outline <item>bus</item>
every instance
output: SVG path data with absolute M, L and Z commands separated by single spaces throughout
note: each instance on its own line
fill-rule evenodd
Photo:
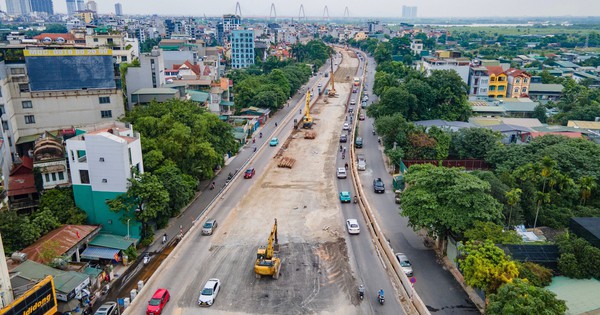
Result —
M 360 83 L 360 78 L 358 77 L 354 77 L 354 81 L 352 82 L 354 82 L 354 86 L 358 86 Z

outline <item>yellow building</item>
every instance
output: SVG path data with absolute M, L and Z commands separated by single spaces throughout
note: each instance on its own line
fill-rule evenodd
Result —
M 507 94 L 508 84 L 508 80 L 507 76 L 502 67 L 498 66 L 490 66 L 486 67 L 488 71 L 489 77 L 488 97 L 493 98 L 505 98 Z
M 365 32 L 361 31 L 359 32 L 357 32 L 354 36 L 354 40 L 358 41 L 365 40 L 369 37 L 368 36 Z
M 529 90 L 531 78 L 531 75 L 521 70 L 512 68 L 506 71 L 508 81 L 508 93 L 509 97 L 513 98 L 528 97 Z

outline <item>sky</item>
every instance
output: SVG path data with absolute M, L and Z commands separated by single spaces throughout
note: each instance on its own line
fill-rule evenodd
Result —
M 417 17 L 516 17 L 531 16 L 535 17 L 552 16 L 600 16 L 600 0 L 495 0 L 344 0 L 190 0 L 95 0 L 100 14 L 114 13 L 114 4 L 118 2 L 122 4 L 124 14 L 157 14 L 161 15 L 210 16 L 219 16 L 223 14 L 235 12 L 236 2 L 240 3 L 242 16 L 270 16 L 271 3 L 275 4 L 276 16 L 281 17 L 298 17 L 300 6 L 303 5 L 306 16 L 323 17 L 326 4 L 330 17 L 343 16 L 347 6 L 351 17 L 401 17 L 402 5 L 418 6 Z M 53 0 L 55 11 L 66 13 L 66 0 Z

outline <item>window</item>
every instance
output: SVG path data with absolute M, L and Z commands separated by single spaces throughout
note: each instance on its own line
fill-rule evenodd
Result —
M 122 62 L 127 62 L 127 56 L 122 56 L 121 59 Z
M 50 177 L 48 173 L 44 174 L 45 176 L 45 180 L 46 182 L 50 182 Z
M 102 96 L 100 97 L 99 98 L 99 103 L 102 104 L 110 104 L 110 97 L 108 96 Z
M 101 111 L 101 118 L 112 118 L 112 111 L 110 110 L 105 110 Z
M 59 172 L 58 175 L 59 180 L 64 180 L 64 172 Z
M 7 138 L 9 146 L 10 146 L 14 145 L 12 143 L 12 139 L 9 135 Z
M 57 180 L 56 173 L 52 173 L 51 175 L 52 177 L 52 181 L 56 181 Z
M 514 93 L 518 93 L 519 92 L 519 88 L 515 88 L 514 91 Z
M 107 183 L 107 179 L 102 179 L 102 183 Z
M 523 81 L 524 83 L 528 83 L 528 78 L 524 78 Z
M 80 180 L 82 184 L 89 184 L 90 182 L 88 170 L 79 170 Z
M 34 115 L 26 115 L 24 116 L 25 120 L 25 123 L 28 124 L 33 124 L 35 123 L 35 119 Z
M 27 108 L 32 108 L 32 102 L 30 101 L 22 101 L 22 108 L 26 109 Z
M 519 84 L 521 82 L 520 78 L 516 78 L 515 81 L 515 83 Z
M 30 91 L 28 83 L 23 83 L 25 84 L 19 84 L 19 89 L 21 93 L 27 92 L 31 92 Z
M 93 38 L 93 42 L 98 42 L 98 38 Z
M 7 131 L 9 129 L 8 125 L 8 121 L 4 121 L 3 119 L 2 123 L 2 127 L 3 131 Z
M 0 105 L 0 115 L 4 114 L 6 113 L 5 108 L 5 106 L 4 105 Z
M 10 71 L 12 75 L 21 75 L 25 74 L 25 68 L 11 68 Z
M 525 87 L 522 88 L 522 93 L 526 93 L 527 92 L 527 88 Z

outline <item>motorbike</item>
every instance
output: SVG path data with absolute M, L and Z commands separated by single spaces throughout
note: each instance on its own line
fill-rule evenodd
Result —
M 381 305 L 383 305 L 385 301 L 383 294 L 379 293 L 378 296 L 378 300 Z
M 359 288 L 359 297 L 362 301 L 364 297 L 364 287 L 361 285 Z
M 210 190 L 213 190 L 215 187 L 215 182 L 212 182 L 210 186 Z
M 233 174 L 231 173 L 229 173 L 227 179 L 229 181 L 233 178 Z
M 373 135 L 376 135 L 376 131 L 374 129 L 372 132 Z
M 262 138 L 262 133 L 263 132 L 259 133 L 259 138 Z
M 147 254 L 149 253 L 145 253 L 145 255 L 143 257 L 143 264 L 146 265 L 149 263 L 150 259 L 149 255 Z
M 357 204 L 358 203 L 358 199 L 357 196 L 354 196 L 354 204 Z

